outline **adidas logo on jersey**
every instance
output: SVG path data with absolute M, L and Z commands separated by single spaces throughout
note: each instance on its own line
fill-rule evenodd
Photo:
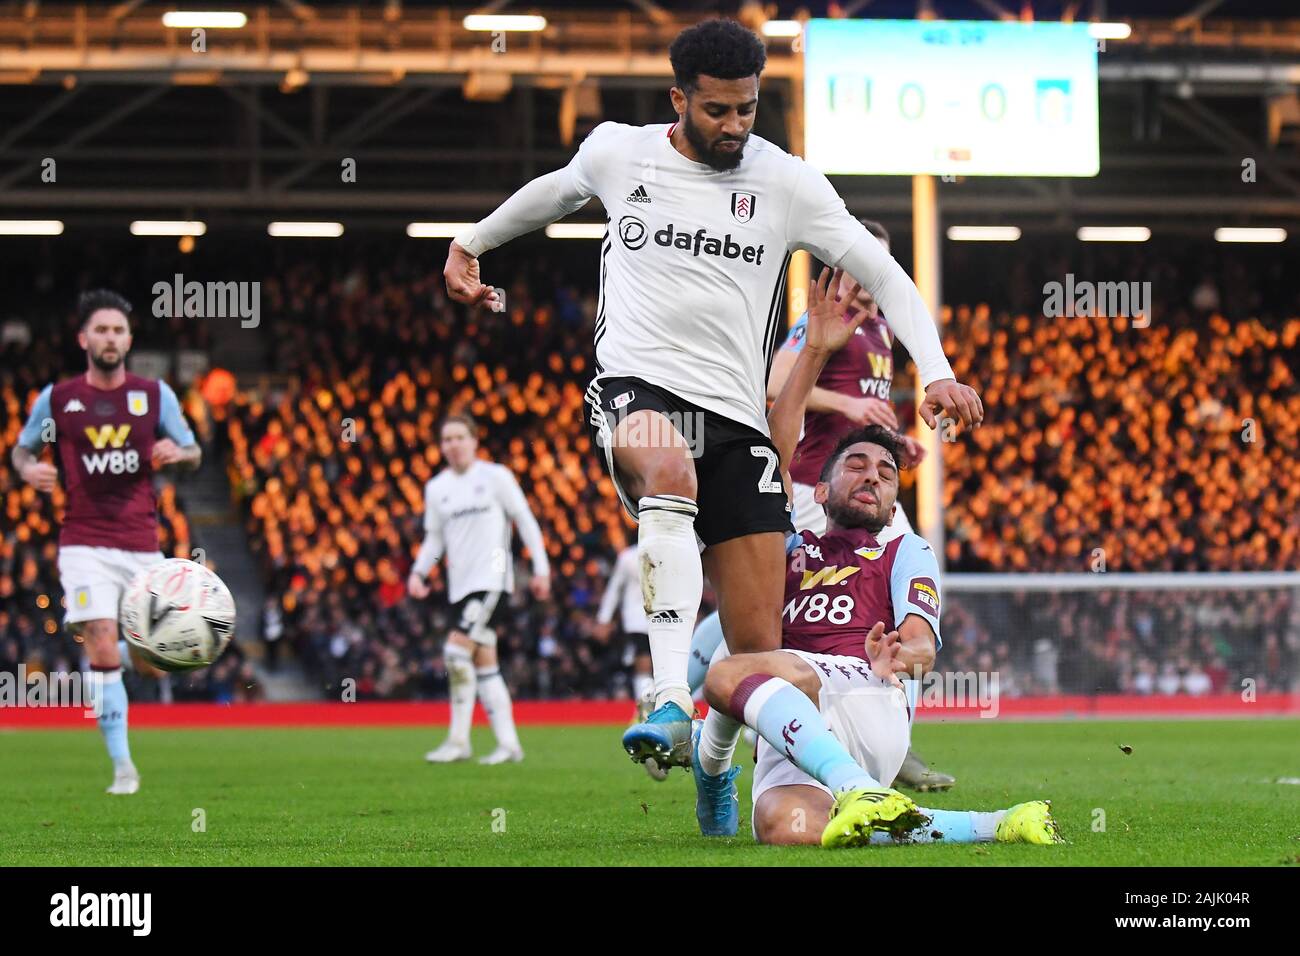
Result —
M 626 201 L 637 203 L 651 203 L 652 201 L 645 189 L 644 185 L 638 185 L 634 191 L 626 198 Z
M 77 399 L 73 398 L 63 407 L 63 413 L 80 412 L 85 412 L 86 410 L 85 406 Z
M 652 624 L 678 624 L 682 623 L 682 619 L 673 611 L 662 611 L 648 616 L 648 622 Z

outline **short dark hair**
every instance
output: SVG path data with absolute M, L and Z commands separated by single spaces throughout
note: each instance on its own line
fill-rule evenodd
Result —
M 128 326 L 132 307 L 128 300 L 118 293 L 107 289 L 96 289 L 83 292 L 79 295 L 76 306 L 79 328 L 84 329 L 91 316 L 96 312 L 103 309 L 112 309 L 122 312 L 128 319 Z
M 762 40 L 753 32 L 734 20 L 718 18 L 703 21 L 682 31 L 674 40 L 669 49 L 670 62 L 673 68 L 676 86 L 688 95 L 695 91 L 700 74 L 723 79 L 736 79 L 760 75 L 766 65 L 766 51 Z
M 469 414 L 465 412 L 452 412 L 445 417 L 439 426 L 438 432 L 439 440 L 441 440 L 443 432 L 448 424 L 462 424 L 469 432 L 471 437 L 478 440 L 478 427 L 474 418 Z
M 881 425 L 873 424 L 850 431 L 842 436 L 823 465 L 819 477 L 819 482 L 828 482 L 834 469 L 848 448 L 859 443 L 867 442 L 879 445 L 887 450 L 894 459 L 895 465 L 901 468 L 900 462 L 904 459 L 904 446 L 900 436 Z
M 877 221 L 865 218 L 860 218 L 859 221 L 872 235 L 883 243 L 890 243 L 891 241 L 889 234 L 883 225 Z

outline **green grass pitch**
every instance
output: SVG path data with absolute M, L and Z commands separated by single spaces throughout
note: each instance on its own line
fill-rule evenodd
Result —
M 840 851 L 755 846 L 749 836 L 751 761 L 742 759 L 740 837 L 706 840 L 695 830 L 692 781 L 679 770 L 657 785 L 620 753 L 618 727 L 522 727 L 528 759 L 518 766 L 426 765 L 422 754 L 442 737 L 443 729 L 138 730 L 132 733 L 133 756 L 142 773 L 143 790 L 133 797 L 107 797 L 110 769 L 96 730 L 0 732 L 0 865 L 848 865 L 1105 865 L 1300 865 L 1300 787 L 1276 781 L 1300 776 L 1300 721 L 1262 719 L 1233 721 L 922 724 L 914 732 L 919 752 L 960 779 L 949 795 L 921 795 L 922 806 L 987 810 L 1038 797 L 1051 797 L 1069 843 L 1062 846 L 899 846 Z M 486 753 L 491 736 L 475 729 L 475 748 Z

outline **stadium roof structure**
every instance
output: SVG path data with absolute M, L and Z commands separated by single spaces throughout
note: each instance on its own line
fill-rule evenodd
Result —
M 363 6 L 289 1 L 234 6 L 248 17 L 242 29 L 206 29 L 200 51 L 189 28 L 165 27 L 162 15 L 175 5 L 137 0 L 91 7 L 26 2 L 0 4 L 0 217 L 43 216 L 110 226 L 143 215 L 251 225 L 288 212 L 347 220 L 349 228 L 388 227 L 414 219 L 472 219 L 486 212 L 527 179 L 566 163 L 584 132 L 606 117 L 639 123 L 670 121 L 668 44 L 680 29 L 718 11 L 650 0 L 528 8 L 501 0 L 476 9 L 420 6 L 395 0 Z M 1047 231 L 1132 219 L 1173 232 L 1203 231 L 1207 225 L 1279 225 L 1300 215 L 1300 19 L 1271 19 L 1268 0 L 1182 0 L 1178 15 L 1153 17 L 1168 1 L 1028 3 L 846 0 L 834 11 L 809 3 L 813 13 L 902 17 L 941 12 L 950 17 L 1112 20 L 1129 23 L 1132 35 L 1100 52 L 1101 175 L 1087 179 L 973 177 L 938 184 L 945 217 Z M 799 152 L 801 58 L 790 38 L 773 37 L 756 133 Z M 908 177 L 834 177 L 851 210 L 904 218 L 912 203 Z M 532 32 L 470 31 L 463 18 L 474 13 L 544 15 L 546 28 Z M 755 3 L 720 10 L 759 30 L 767 16 Z M 356 162 L 355 183 L 339 175 L 344 158 Z M 41 176 L 51 157 L 58 172 L 52 183 Z

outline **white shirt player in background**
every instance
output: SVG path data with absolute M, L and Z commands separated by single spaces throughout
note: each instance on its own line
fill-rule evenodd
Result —
M 514 525 L 530 552 L 533 575 L 529 588 L 535 600 L 544 601 L 550 597 L 550 571 L 541 531 L 513 474 L 505 466 L 478 458 L 477 424 L 468 415 L 452 414 L 440 425 L 440 448 L 448 466 L 428 482 L 425 488 L 424 541 L 408 580 L 408 591 L 418 600 L 430 594 L 427 576 L 445 551 L 446 555 L 447 590 L 454 620 L 444 650 L 451 700 L 451 721 L 447 741 L 426 755 L 428 762 L 443 763 L 468 759 L 471 755 L 470 734 L 475 698 L 481 700 L 497 741 L 497 749 L 479 761 L 485 765 L 521 761 L 524 755 L 513 719 L 511 699 L 499 666 L 494 619 L 502 612 L 514 585 L 511 533 Z
M 635 544 L 623 549 L 617 556 L 599 606 L 593 635 L 602 640 L 608 640 L 612 636 L 614 616 L 617 609 L 622 639 L 627 649 L 633 652 L 632 696 L 637 702 L 639 719 L 644 719 L 653 707 L 653 680 L 648 638 L 648 621 L 641 592 L 638 550 Z
M 532 181 L 452 242 L 443 272 L 451 299 L 502 309 L 500 293 L 480 281 L 479 255 L 576 211 L 597 196 L 605 208 L 609 230 L 602 245 L 594 379 L 586 395 L 611 477 L 628 511 L 639 519 L 638 542 L 655 682 L 656 712 L 623 735 L 623 746 L 637 763 L 652 758 L 683 766 L 690 762 L 691 698 L 687 676 L 691 636 L 707 571 L 717 593 L 728 638 L 738 654 L 779 648 L 784 536 L 788 507 L 766 421 L 766 375 L 783 323 L 783 286 L 790 253 L 802 249 L 859 277 L 881 305 L 894 335 L 910 350 L 926 388 L 920 411 L 932 428 L 938 412 L 973 428 L 983 417 L 977 393 L 954 380 L 932 318 L 907 274 L 847 210 L 824 174 L 752 132 L 766 55 L 762 39 L 734 21 L 713 18 L 682 31 L 668 50 L 677 84 L 669 92 L 678 123 L 633 126 L 608 121 L 596 127 L 567 166 Z M 706 439 L 699 473 L 677 420 L 688 414 L 702 421 Z M 742 726 L 721 714 L 705 732 L 715 750 L 733 748 Z M 698 473 L 713 476 L 701 486 Z

